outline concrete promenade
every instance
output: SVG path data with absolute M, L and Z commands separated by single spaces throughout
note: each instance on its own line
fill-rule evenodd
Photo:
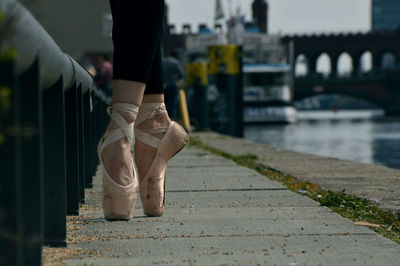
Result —
M 106 222 L 102 219 L 101 202 L 101 172 L 95 177 L 93 189 L 87 190 L 87 204 L 82 207 L 81 215 L 69 222 L 69 249 L 78 251 L 63 262 L 69 265 L 153 265 L 159 264 L 180 265 L 399 265 L 400 257 L 400 245 L 389 240 L 364 227 L 355 226 L 351 221 L 344 218 L 306 197 L 290 192 L 283 186 L 260 175 L 254 171 L 237 165 L 231 161 L 194 148 L 187 148 L 171 161 L 167 174 L 166 212 L 164 216 L 159 218 L 144 217 L 139 200 L 135 212 L 135 218 L 128 222 Z M 242 141 L 211 134 L 200 134 L 202 139 L 219 148 L 241 149 Z M 274 162 L 285 159 L 281 153 L 269 154 Z M 243 149 L 252 149 L 243 153 L 255 153 L 257 144 Z M 303 171 L 312 170 L 304 161 Z M 326 159 L 320 158 L 321 163 Z
M 244 139 L 234 138 L 213 133 L 197 133 L 192 135 L 197 137 L 206 145 L 236 156 L 247 154 L 253 154 L 257 156 L 260 163 L 284 173 L 292 176 L 299 180 L 318 184 L 322 189 L 334 191 L 338 191 L 345 190 L 347 194 L 369 199 L 376 198 L 381 208 L 389 209 L 395 211 L 400 211 L 400 170 L 377 165 L 360 163 L 315 155 L 301 153 L 261 144 L 257 144 Z

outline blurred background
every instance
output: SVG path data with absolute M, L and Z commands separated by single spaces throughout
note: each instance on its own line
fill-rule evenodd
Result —
M 168 0 L 164 27 L 163 50 L 165 57 L 175 57 L 182 68 L 184 84 L 179 86 L 185 90 L 192 126 L 198 130 L 212 130 L 288 149 L 368 163 L 382 164 L 394 168 L 400 167 L 400 1 L 396 0 Z M 107 93 L 111 93 L 109 68 L 112 61 L 112 48 L 111 35 L 112 23 L 108 1 L 80 0 L 61 1 L 49 0 L 21 0 L 53 38 L 63 51 L 70 54 L 94 76 L 98 85 Z

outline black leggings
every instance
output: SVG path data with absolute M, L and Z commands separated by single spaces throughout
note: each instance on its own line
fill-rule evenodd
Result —
M 146 85 L 145 94 L 158 94 L 163 93 L 162 72 L 162 62 L 160 41 L 162 34 L 162 26 L 164 15 L 164 0 L 110 0 L 111 9 L 113 20 L 113 24 L 112 37 L 114 46 L 113 67 L 113 79 L 127 80 L 145 83 Z

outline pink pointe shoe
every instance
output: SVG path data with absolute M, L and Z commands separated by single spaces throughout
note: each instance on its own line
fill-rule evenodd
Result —
M 164 212 L 165 196 L 165 190 L 166 168 L 169 160 L 182 149 L 186 146 L 189 141 L 188 136 L 183 128 L 178 124 L 174 122 L 170 122 L 169 126 L 149 129 L 140 129 L 135 126 L 135 132 L 136 140 L 153 147 L 157 150 L 149 169 L 145 175 L 140 178 L 139 190 L 144 212 L 147 216 L 153 216 L 155 217 L 162 216 Z M 139 113 L 137 118 L 136 125 L 139 125 L 146 120 L 153 118 L 155 116 L 163 113 L 167 115 L 167 112 L 163 103 L 143 103 L 140 107 Z M 163 134 L 161 138 L 154 137 L 161 134 Z
M 97 151 L 100 163 L 103 170 L 103 184 L 102 203 L 104 216 L 106 220 L 128 220 L 133 217 L 133 213 L 136 203 L 138 187 L 137 173 L 132 158 L 131 159 L 134 176 L 132 182 L 126 186 L 116 183 L 107 171 L 101 154 L 104 148 L 114 142 L 126 137 L 130 145 L 134 137 L 133 132 L 134 123 L 128 124 L 126 121 L 118 112 L 124 112 L 137 114 L 139 107 L 135 105 L 123 103 L 116 103 L 107 109 L 108 114 L 118 127 L 115 129 L 107 130 L 99 142 Z

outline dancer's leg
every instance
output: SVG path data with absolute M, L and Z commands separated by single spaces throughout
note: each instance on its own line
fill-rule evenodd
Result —
M 162 81 L 161 53 L 159 50 L 154 60 L 150 76 L 143 100 L 142 104 L 140 107 L 135 127 L 135 160 L 139 173 L 140 185 L 139 185 L 141 201 L 144 213 L 150 216 L 161 216 L 164 212 L 166 169 L 168 161 L 172 157 L 188 143 L 188 137 L 185 131 L 177 124 L 171 121 L 165 108 Z
M 155 56 L 158 52 L 161 35 L 164 10 L 164 0 L 144 1 L 110 0 L 111 7 L 113 18 L 114 68 L 113 85 L 113 93 L 112 100 L 113 104 L 120 103 L 129 103 L 139 106 L 142 101 L 145 88 L 149 78 Z M 129 142 L 124 138 L 105 147 L 102 153 L 105 166 L 111 177 L 118 183 L 122 185 L 127 185 L 132 182 L 133 174 L 133 170 L 131 162 L 130 147 Z M 119 112 L 128 123 L 133 123 L 136 119 L 136 114 L 132 113 Z M 111 120 L 108 126 L 108 130 L 116 128 L 118 126 Z
M 164 99 L 162 77 L 162 64 L 161 49 L 158 49 L 155 57 L 153 63 L 145 93 L 143 99 L 143 103 L 146 104 L 153 103 L 157 106 L 164 103 Z M 143 143 L 139 140 L 135 140 L 135 161 L 138 169 L 140 181 L 143 178 L 148 170 L 156 152 L 156 148 Z M 171 120 L 169 118 L 167 113 L 161 111 L 153 117 L 151 119 L 147 119 L 139 124 L 136 125 L 136 127 L 143 130 L 157 128 L 166 127 L 170 124 Z M 161 139 L 163 133 L 159 133 L 154 136 Z M 139 116 L 142 114 L 141 109 L 139 109 Z
M 154 59 L 158 51 L 162 33 L 162 26 L 164 15 L 164 0 L 139 1 L 135 0 L 110 0 L 113 18 L 113 36 L 114 52 L 113 63 L 114 67 L 113 72 L 113 80 L 127 80 L 145 83 L 150 82 L 149 78 Z

